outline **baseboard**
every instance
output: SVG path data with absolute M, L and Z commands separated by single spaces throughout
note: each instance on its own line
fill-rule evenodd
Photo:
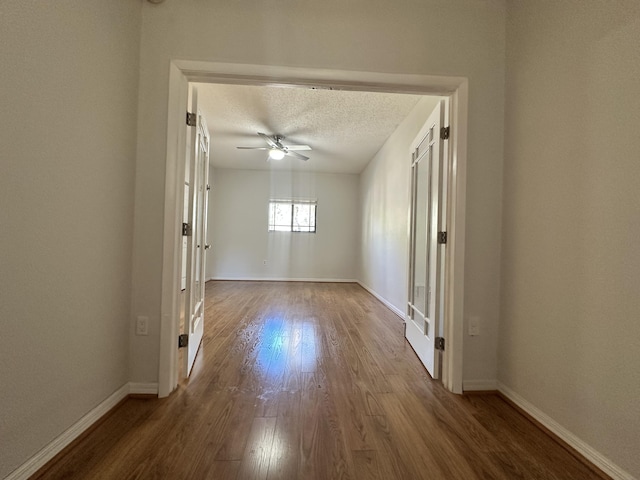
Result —
M 129 382 L 129 395 L 138 396 L 150 396 L 157 395 L 159 390 L 158 383 L 143 383 Z
M 26 480 L 43 467 L 65 448 L 113 409 L 122 401 L 127 398 L 130 392 L 129 384 L 125 384 L 120 388 L 47 445 L 17 469 L 12 472 L 5 480 Z
M 327 283 L 359 283 L 354 279 L 346 279 L 324 278 L 294 278 L 272 277 L 213 277 L 209 280 L 224 281 L 262 281 L 285 282 L 304 282 Z
M 476 391 L 497 391 L 497 380 L 486 380 L 463 380 L 463 392 Z
M 611 461 L 536 407 L 501 382 L 497 382 L 497 388 L 499 393 L 518 408 L 522 410 L 525 414 L 538 423 L 558 440 L 576 454 L 583 457 L 587 464 L 591 464 L 608 476 L 615 480 L 635 480 L 633 476 L 616 465 Z
M 79 420 L 8 476 L 3 480 L 26 480 L 37 472 L 73 442 L 78 439 L 93 426 L 102 419 L 123 401 L 130 396 L 157 397 L 158 391 L 158 383 L 137 383 L 131 382 L 124 385 Z
M 405 319 L 405 313 L 393 305 L 380 295 L 372 289 L 360 281 L 356 281 L 359 285 L 372 295 L 398 316 L 404 321 Z

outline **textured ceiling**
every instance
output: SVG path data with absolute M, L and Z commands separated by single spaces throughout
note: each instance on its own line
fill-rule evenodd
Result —
M 200 109 L 206 118 L 211 135 L 211 164 L 215 167 L 249 169 L 290 169 L 308 171 L 342 173 L 360 173 L 381 147 L 386 140 L 422 97 L 415 95 L 345 91 L 318 90 L 306 88 L 226 85 L 218 84 L 196 84 Z M 256 133 L 261 132 L 268 135 L 279 134 L 286 137 L 282 144 L 307 144 L 314 150 L 302 153 L 310 158 L 307 162 L 288 157 L 280 161 L 266 161 L 268 151 L 258 150 L 237 150 L 236 146 L 267 146 Z

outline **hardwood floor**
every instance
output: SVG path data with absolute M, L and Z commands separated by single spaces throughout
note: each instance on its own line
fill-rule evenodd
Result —
M 129 399 L 73 449 L 38 477 L 42 479 L 269 479 L 381 479 L 554 479 L 559 480 L 600 478 L 496 395 L 457 396 L 446 392 L 438 382 L 432 381 L 403 337 L 402 321 L 358 285 L 322 283 L 208 282 L 205 337 L 192 374 L 170 398 L 159 400 Z

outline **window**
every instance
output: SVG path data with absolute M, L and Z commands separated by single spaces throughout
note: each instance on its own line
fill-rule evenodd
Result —
M 269 231 L 301 232 L 316 233 L 316 212 L 317 206 L 315 201 L 271 200 L 269 204 Z

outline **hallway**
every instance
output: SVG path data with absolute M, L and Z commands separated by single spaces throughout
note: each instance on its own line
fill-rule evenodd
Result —
M 129 399 L 38 478 L 47 479 L 339 479 L 555 479 L 559 480 L 600 478 L 496 395 L 452 395 L 430 379 L 403 336 L 401 320 L 357 284 L 208 281 L 205 335 L 192 375 L 170 398 L 159 400 Z

